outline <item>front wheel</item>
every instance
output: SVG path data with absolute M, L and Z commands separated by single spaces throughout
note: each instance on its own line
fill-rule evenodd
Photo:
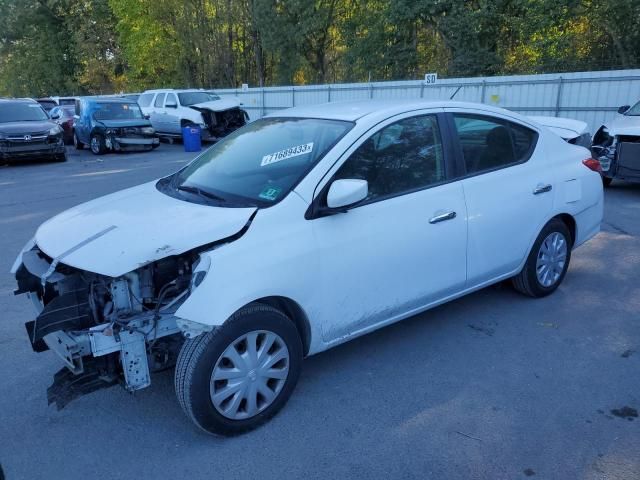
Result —
M 106 149 L 105 140 L 103 136 L 99 134 L 92 134 L 90 140 L 90 146 L 91 152 L 95 155 L 101 155 L 105 153 Z
M 570 262 L 572 242 L 571 234 L 565 223 L 558 219 L 552 219 L 542 230 L 536 240 L 530 252 L 522 271 L 512 279 L 513 285 L 519 292 L 532 297 L 543 297 L 550 294 L 558 288 L 565 276 Z
M 270 419 L 285 405 L 297 382 L 300 372 L 303 353 L 301 339 L 293 322 L 282 312 L 268 305 L 254 303 L 239 310 L 221 326 L 212 331 L 186 341 L 178 357 L 175 374 L 175 387 L 179 402 L 184 411 L 198 427 L 209 433 L 230 436 L 239 434 L 256 428 Z

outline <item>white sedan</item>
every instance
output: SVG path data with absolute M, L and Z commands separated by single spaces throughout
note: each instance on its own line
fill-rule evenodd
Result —
M 515 288 L 530 297 L 544 297 L 557 289 L 565 276 L 573 250 L 599 232 L 604 207 L 599 165 L 584 148 L 569 144 L 524 116 L 490 106 L 450 102 L 364 102 L 306 106 L 283 111 L 240 128 L 173 175 L 82 204 L 45 222 L 21 252 L 13 267 L 20 292 L 29 294 L 39 315 L 26 326 L 35 351 L 54 350 L 65 364 L 48 390 L 49 400 L 61 408 L 77 396 L 120 382 L 130 392 L 150 385 L 150 372 L 176 364 L 175 385 L 178 399 L 186 414 L 204 431 L 230 436 L 256 427 L 272 417 L 286 403 L 298 379 L 303 358 L 502 280 L 511 279 Z

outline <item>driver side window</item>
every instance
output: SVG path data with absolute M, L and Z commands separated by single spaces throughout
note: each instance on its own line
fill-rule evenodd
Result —
M 390 197 L 418 190 L 443 182 L 445 178 L 443 151 L 441 137 L 436 117 L 432 114 L 404 119 L 390 125 L 377 132 L 364 142 L 337 171 L 334 179 L 367 179 L 369 192 L 364 203 L 369 203 L 383 198 Z

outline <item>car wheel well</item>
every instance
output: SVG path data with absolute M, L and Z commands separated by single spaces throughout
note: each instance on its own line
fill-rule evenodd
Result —
M 269 305 L 282 311 L 294 324 L 300 336 L 303 346 L 303 355 L 306 356 L 309 351 L 311 339 L 311 330 L 309 321 L 307 315 L 297 302 L 289 298 L 280 296 L 271 296 L 269 297 L 265 297 L 255 300 L 255 302 Z
M 575 244 L 576 236 L 576 223 L 574 217 L 569 214 L 564 213 L 558 215 L 554 217 L 562 221 L 567 227 L 570 233 L 572 245 Z

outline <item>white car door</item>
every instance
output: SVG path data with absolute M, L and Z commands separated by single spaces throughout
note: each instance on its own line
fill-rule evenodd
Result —
M 468 287 L 476 286 L 514 272 L 519 268 L 528 254 L 529 248 L 548 218 L 553 206 L 553 172 L 544 160 L 546 153 L 540 148 L 536 148 L 538 135 L 534 129 L 510 120 L 485 113 L 471 113 L 451 108 L 452 129 L 458 138 L 454 144 L 457 150 L 468 213 Z
M 153 107 L 150 114 L 150 120 L 154 129 L 159 132 L 168 133 L 167 126 L 165 109 L 164 108 L 164 103 L 166 95 L 165 93 L 158 93 L 155 98 L 153 102 Z
M 180 117 L 178 113 L 178 109 L 179 109 L 177 96 L 173 93 L 167 93 L 164 109 L 164 126 L 167 133 L 181 134 L 180 123 Z
M 322 267 L 317 295 L 318 308 L 312 313 L 320 318 L 324 341 L 330 343 L 339 342 L 352 335 L 360 334 L 417 312 L 422 308 L 463 289 L 466 278 L 466 210 L 461 182 L 449 181 L 451 156 L 444 144 L 436 114 L 413 116 L 389 120 L 346 152 L 344 162 L 316 198 L 319 205 L 326 201 L 326 192 L 332 180 L 348 178 L 365 179 L 369 185 L 369 196 L 346 212 L 313 219 L 313 230 Z

